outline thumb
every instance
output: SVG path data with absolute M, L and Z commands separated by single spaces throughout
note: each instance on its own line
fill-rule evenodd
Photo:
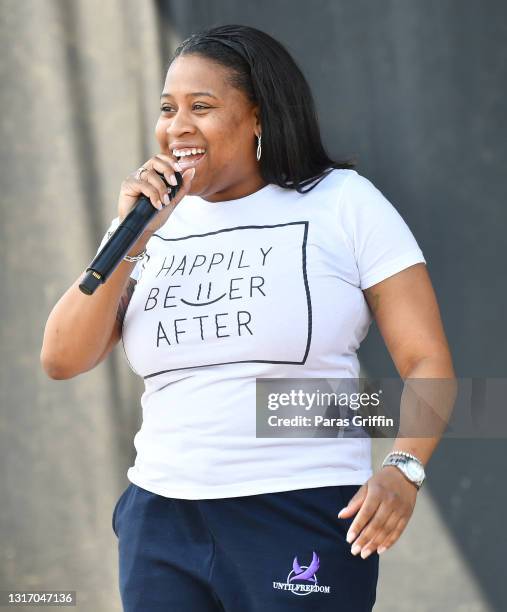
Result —
M 189 168 L 182 173 L 183 185 L 183 186 L 185 193 L 187 193 L 190 187 L 190 185 L 195 174 L 195 167 L 191 167 L 193 168 Z
M 359 510 L 366 497 L 367 487 L 364 483 L 356 493 L 349 501 L 347 505 L 343 508 L 342 508 L 338 514 L 338 518 L 349 518 L 355 514 Z

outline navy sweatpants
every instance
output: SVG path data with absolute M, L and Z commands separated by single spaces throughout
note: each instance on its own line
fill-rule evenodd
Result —
M 365 559 L 352 555 L 345 536 L 353 519 L 338 519 L 336 515 L 358 489 L 359 485 L 331 486 L 219 499 L 191 500 L 162 497 L 131 483 L 117 501 L 112 518 L 113 529 L 118 539 L 120 593 L 125 612 L 283 612 L 287 611 L 328 612 L 370 612 L 375 602 L 379 559 L 377 552 Z

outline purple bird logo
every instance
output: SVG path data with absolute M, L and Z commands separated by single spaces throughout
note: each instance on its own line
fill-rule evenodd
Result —
M 330 594 L 332 586 L 318 583 L 316 574 L 319 569 L 320 565 L 319 557 L 315 551 L 312 551 L 312 559 L 309 565 L 300 565 L 297 555 L 293 560 L 292 569 L 287 576 L 286 582 L 273 581 L 273 588 L 288 591 L 294 595 L 301 596 L 306 596 L 315 593 Z
M 294 575 L 288 579 L 290 583 L 294 580 L 302 580 L 309 581 L 314 583 L 318 582 L 315 575 L 319 568 L 320 563 L 317 555 L 315 551 L 313 551 L 312 561 L 309 566 L 300 566 L 296 555 L 294 559 L 293 564 L 293 571 Z

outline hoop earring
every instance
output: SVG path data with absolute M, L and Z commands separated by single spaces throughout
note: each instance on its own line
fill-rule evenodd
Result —
M 257 161 L 259 161 L 261 157 L 261 135 L 260 135 L 256 138 L 258 138 L 257 155 L 256 153 Z

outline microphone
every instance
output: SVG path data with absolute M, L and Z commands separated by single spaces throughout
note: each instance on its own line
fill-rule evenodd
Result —
M 86 295 L 92 295 L 100 283 L 105 283 L 151 220 L 159 211 L 152 204 L 149 198 L 142 193 L 131 210 L 119 225 L 87 268 L 87 273 L 79 285 L 79 289 Z M 183 182 L 181 173 L 175 172 L 178 185 L 174 186 L 168 184 L 163 175 L 157 172 L 167 187 L 171 189 L 170 199 L 174 198 Z

